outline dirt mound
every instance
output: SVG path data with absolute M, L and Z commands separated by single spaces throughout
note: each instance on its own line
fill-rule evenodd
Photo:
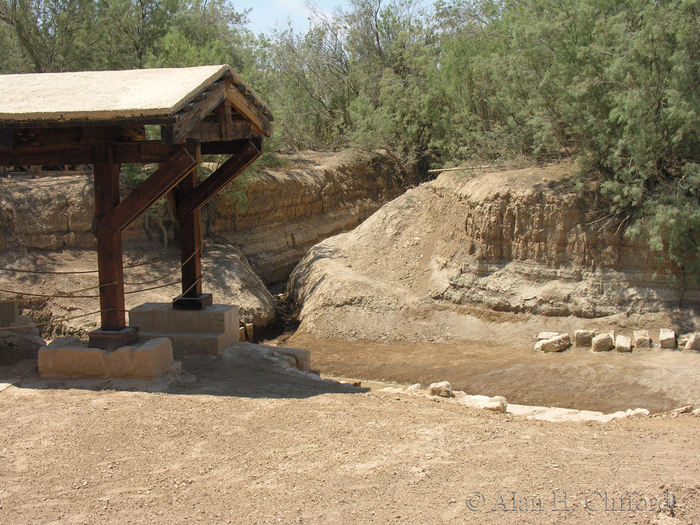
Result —
M 592 203 L 572 192 L 574 165 L 563 164 L 549 167 L 479 174 L 445 173 L 435 180 L 412 190 L 388 204 L 352 232 L 332 237 L 312 248 L 290 277 L 290 296 L 300 307 L 301 328 L 318 336 L 405 341 L 463 339 L 485 336 L 497 339 L 491 321 L 498 320 L 498 312 L 593 319 L 621 315 L 626 318 L 657 313 L 662 317 L 678 302 L 664 280 L 653 278 L 654 264 L 643 244 L 628 241 L 621 225 L 610 220 Z M 695 327 L 695 319 L 686 311 L 677 321 Z M 698 290 L 686 292 L 688 303 L 698 302 Z
M 43 271 L 45 274 L 19 273 L 0 270 L 0 287 L 3 297 L 20 297 L 24 313 L 38 323 L 53 322 L 47 329 L 41 328 L 45 338 L 65 334 L 84 336 L 99 325 L 99 313 L 84 317 L 87 313 L 99 311 L 99 299 L 97 295 L 97 257 L 95 250 L 64 249 L 53 251 L 36 250 L 5 252 L 0 255 L 0 267 Z M 275 318 L 274 300 L 261 280 L 256 276 L 239 250 L 225 241 L 208 241 L 202 256 L 205 293 L 213 293 L 215 303 L 240 305 L 241 319 L 259 326 L 265 326 Z M 179 284 L 153 289 L 180 280 L 180 255 L 177 247 L 166 250 L 146 242 L 128 242 L 124 248 L 125 283 L 135 283 L 126 286 L 126 310 L 147 302 L 169 302 L 182 291 Z M 77 290 L 76 297 L 55 297 L 58 293 Z M 82 272 L 95 273 L 63 274 L 58 272 Z M 158 260 L 155 264 L 139 265 Z M 42 297 L 38 294 L 44 294 L 51 297 Z
M 264 282 L 271 283 L 286 280 L 296 265 L 311 247 L 325 238 L 353 229 L 383 205 L 403 192 L 405 185 L 415 184 L 411 174 L 402 172 L 400 167 L 387 156 L 381 154 L 371 155 L 346 151 L 338 153 L 302 152 L 280 156 L 283 166 L 263 169 L 259 175 L 237 181 L 227 192 L 216 197 L 203 211 L 203 225 L 208 233 L 221 235 L 237 245 L 247 258 L 253 269 Z

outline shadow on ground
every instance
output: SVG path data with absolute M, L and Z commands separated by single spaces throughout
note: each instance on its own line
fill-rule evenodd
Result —
M 36 359 L 19 359 L 13 362 L 5 361 L 4 366 L 0 366 L 0 385 L 14 384 L 17 388 L 40 389 L 79 389 L 95 391 L 109 390 L 155 392 L 177 395 L 195 395 L 228 396 L 255 398 L 306 398 L 329 393 L 353 394 L 367 392 L 367 388 L 359 388 L 329 380 L 315 380 L 302 373 L 289 368 L 284 369 L 255 350 L 256 345 L 247 345 L 237 349 L 235 345 L 219 356 L 197 355 L 176 356 L 175 359 L 182 362 L 182 375 L 178 377 L 164 376 L 155 381 L 132 379 L 118 379 L 40 380 Z

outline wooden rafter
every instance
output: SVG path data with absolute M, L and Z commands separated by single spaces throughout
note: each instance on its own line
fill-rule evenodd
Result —
M 191 156 L 185 148 L 181 148 L 178 152 L 173 155 L 167 162 L 163 164 L 124 199 L 99 221 L 95 232 L 98 237 L 111 235 L 124 229 L 174 187 L 199 164 L 199 155 Z
M 257 145 L 252 141 L 247 141 L 222 165 L 206 179 L 193 189 L 186 196 L 177 202 L 177 214 L 179 220 L 199 209 L 240 174 L 254 161 L 262 154 L 262 141 L 257 139 Z
M 248 99 L 245 94 L 230 81 L 226 85 L 227 96 L 230 100 L 235 110 L 252 123 L 255 131 L 264 135 L 269 136 L 271 132 L 271 125 L 268 119 L 262 115 L 261 110 L 256 106 L 254 102 Z
M 219 81 L 211 86 L 207 92 L 202 94 L 201 100 L 191 102 L 182 108 L 175 116 L 175 122 L 166 126 L 162 126 L 161 139 L 164 143 L 173 144 L 184 142 L 189 132 L 207 116 L 215 110 L 223 101 L 226 97 L 224 81 Z

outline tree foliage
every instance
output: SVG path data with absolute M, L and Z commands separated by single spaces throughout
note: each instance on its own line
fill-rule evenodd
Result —
M 0 0 L 0 72 L 16 72 L 180 66 L 225 62 L 231 64 L 271 106 L 276 117 L 275 140 L 283 148 L 316 148 L 350 146 L 369 149 L 384 148 L 404 164 L 422 167 L 456 164 L 465 160 L 522 157 L 539 160 L 573 157 L 580 159 L 587 173 L 595 173 L 613 214 L 631 226 L 630 235 L 643 236 L 680 288 L 700 276 L 697 241 L 700 227 L 700 37 L 700 0 L 438 0 L 432 5 L 420 0 L 349 0 L 331 17 L 312 6 L 311 24 L 305 32 L 289 27 L 255 37 L 245 27 L 246 13 L 236 11 L 230 0 Z

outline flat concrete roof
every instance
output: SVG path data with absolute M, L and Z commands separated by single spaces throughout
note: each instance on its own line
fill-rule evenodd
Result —
M 185 68 L 147 69 L 132 70 L 0 75 L 0 121 L 10 122 L 40 120 L 53 121 L 76 120 L 92 120 L 168 116 L 174 114 L 194 96 L 229 72 L 238 83 L 239 79 L 228 65 L 216 65 Z

